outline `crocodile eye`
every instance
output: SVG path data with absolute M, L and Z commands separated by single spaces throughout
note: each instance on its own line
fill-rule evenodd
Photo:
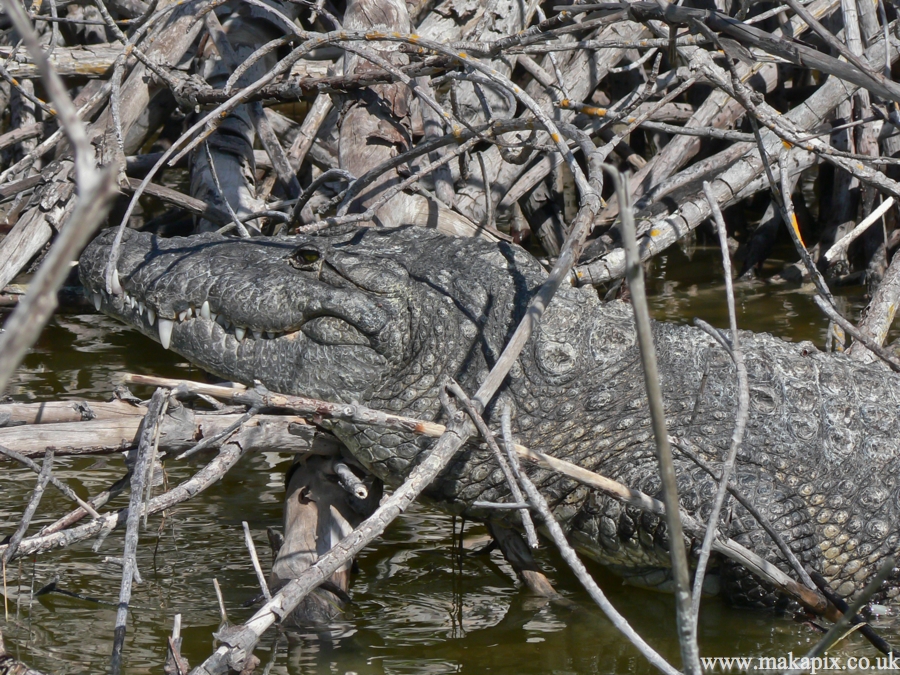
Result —
M 313 269 L 318 261 L 320 260 L 320 254 L 316 249 L 303 248 L 299 248 L 291 254 L 290 261 L 293 266 L 299 269 Z

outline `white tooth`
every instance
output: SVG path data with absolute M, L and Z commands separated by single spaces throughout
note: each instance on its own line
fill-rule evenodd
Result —
M 254 329 L 253 328 L 252 333 L 255 339 L 259 340 L 260 338 L 261 340 L 263 336 L 263 332 L 259 330 Z
M 170 345 L 172 333 L 174 326 L 174 321 L 160 317 L 159 320 L 158 330 L 159 334 L 160 342 L 165 349 L 168 349 Z
M 156 320 L 156 313 L 152 308 L 148 306 L 147 309 L 147 315 L 148 321 L 150 325 L 153 325 Z
M 212 315 L 208 301 L 204 301 L 200 309 L 199 313 L 202 318 L 209 320 L 211 319 Z
M 235 336 L 238 341 L 241 342 L 244 340 L 246 332 L 246 328 L 242 327 L 236 326 L 234 330 Z
M 270 339 L 274 339 L 276 337 L 276 333 L 268 331 L 266 331 L 266 337 Z
M 213 321 L 217 321 L 219 316 L 217 313 L 213 312 L 210 311 L 209 316 L 208 318 Z
M 118 295 L 122 293 L 123 289 L 120 283 L 117 269 L 114 269 L 112 274 L 111 283 L 111 289 L 114 294 Z
M 137 301 L 137 303 L 139 314 L 143 315 L 145 311 L 145 306 L 143 302 L 141 301 Z
M 100 293 L 94 292 L 93 295 L 93 302 L 96 310 L 100 312 L 101 302 L 101 297 Z
M 180 322 L 182 322 L 189 318 L 190 318 L 190 310 L 188 309 L 178 313 L 177 317 Z

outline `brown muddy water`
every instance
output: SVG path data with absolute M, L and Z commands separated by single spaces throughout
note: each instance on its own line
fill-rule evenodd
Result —
M 325 632 L 287 635 L 265 634 L 256 653 L 270 673 L 398 674 L 415 673 L 589 674 L 655 672 L 591 603 L 557 556 L 544 545 L 538 557 L 554 584 L 574 603 L 568 608 L 544 603 L 522 591 L 507 563 L 496 553 L 486 556 L 457 555 L 451 519 L 425 506 L 415 506 L 361 555 L 351 591 L 353 604 L 344 621 Z M 248 520 L 259 551 L 267 551 L 265 527 L 280 527 L 283 475 L 291 458 L 273 453 L 248 457 L 220 483 L 161 518 L 155 516 L 142 534 L 137 558 L 144 582 L 135 587 L 127 629 L 125 664 L 128 674 L 161 672 L 174 615 L 183 614 L 184 654 L 194 666 L 210 654 L 219 619 L 212 578 L 221 583 L 230 621 L 240 623 L 255 611 L 243 605 L 259 593 L 243 540 L 241 521 Z M 94 541 L 12 564 L 7 573 L 7 620 L 0 606 L 0 622 L 9 652 L 48 673 L 107 673 L 120 578 L 117 567 L 103 558 L 122 555 L 122 532 L 114 532 L 93 551 Z M 18 401 L 41 401 L 64 397 L 106 398 L 113 374 L 122 370 L 185 377 L 197 375 L 190 366 L 130 329 L 98 315 L 57 315 L 25 361 L 8 393 Z M 771 613 L 733 609 L 714 599 L 704 601 L 700 624 L 701 653 L 705 656 L 786 657 L 805 653 L 819 636 L 810 626 Z M 697 316 L 719 326 L 728 325 L 718 253 L 700 248 L 689 263 L 677 249 L 670 249 L 652 269 L 652 308 L 657 319 L 686 322 Z M 738 283 L 736 292 L 740 327 L 823 344 L 825 324 L 804 287 Z M 672 597 L 623 586 L 616 578 L 592 567 L 605 591 L 648 642 L 675 664 L 679 663 Z M 121 457 L 58 459 L 56 473 L 85 496 L 99 492 L 124 472 Z M 14 531 L 35 480 L 29 471 L 4 463 L 0 467 L 0 538 Z M 850 657 L 867 657 L 873 670 L 878 654 L 854 634 L 831 651 L 845 667 Z M 68 509 L 55 491 L 47 490 L 31 533 Z M 888 640 L 900 644 L 900 621 L 889 613 L 875 620 Z M 95 599 L 85 600 L 54 593 L 31 598 L 31 593 L 58 575 L 58 587 Z M 477 548 L 487 538 L 482 526 L 467 525 L 463 534 L 466 550 Z M 842 297 L 843 310 L 852 317 L 864 302 L 858 287 Z M 167 467 L 169 484 L 186 479 L 197 467 L 171 463 Z M 111 506 L 124 506 L 127 495 Z

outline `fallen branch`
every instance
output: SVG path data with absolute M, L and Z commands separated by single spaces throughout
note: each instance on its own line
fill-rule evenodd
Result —
M 645 386 L 655 444 L 669 539 L 669 551 L 675 585 L 678 636 L 684 668 L 690 674 L 699 675 L 701 671 L 696 630 L 696 619 L 692 609 L 692 596 L 689 567 L 681 523 L 677 479 L 666 427 L 666 419 L 644 281 L 644 277 L 637 246 L 634 217 L 626 179 L 613 169 L 608 171 L 614 183 L 615 191 L 621 207 L 621 233 L 626 255 L 626 274 L 631 294 Z M 710 527 L 710 534 L 717 526 L 714 519 Z
M 219 481 L 247 452 L 240 444 L 240 438 L 236 438 L 225 445 L 216 456 L 192 477 L 165 493 L 151 499 L 146 509 L 147 516 L 158 513 L 190 499 Z M 104 514 L 100 518 L 76 527 L 50 534 L 36 536 L 23 539 L 14 558 L 66 547 L 95 537 L 102 532 L 109 532 L 126 523 L 128 509 L 123 509 L 114 513 Z M 7 545 L 0 545 L 0 556 L 7 550 Z
M 124 645 L 128 610 L 131 594 L 132 584 L 137 576 L 136 556 L 141 518 L 141 508 L 144 502 L 144 491 L 149 490 L 152 483 L 152 455 L 159 435 L 161 418 L 164 414 L 168 399 L 168 390 L 160 388 L 155 392 L 148 405 L 148 412 L 144 419 L 143 427 L 130 483 L 131 494 L 127 512 L 121 583 L 116 618 L 110 670 L 112 675 L 119 675 L 122 667 L 122 652 Z
M 68 498 L 75 502 L 89 514 L 93 517 L 99 517 L 99 514 L 88 504 L 79 498 L 71 488 L 51 474 L 49 478 L 50 483 Z M 4 455 L 29 467 L 32 471 L 42 474 L 44 469 L 38 467 L 31 459 L 12 450 L 0 445 L 0 454 Z M 54 449 L 48 446 L 44 452 L 54 453 Z M 46 453 L 45 455 L 45 464 L 46 462 Z
M 0 429 L 0 445 L 19 448 L 19 454 L 25 457 L 39 457 L 49 448 L 55 448 L 57 456 L 111 454 L 124 451 L 136 445 L 142 417 L 136 416 L 124 416 L 112 419 L 35 425 L 23 425 Z M 283 415 L 258 415 L 243 424 L 244 442 L 250 450 L 276 448 L 281 452 L 331 454 L 336 444 L 330 436 L 318 432 L 301 417 L 287 417 Z M 162 451 L 175 454 L 187 451 L 197 445 L 197 439 L 217 438 L 206 446 L 210 450 L 220 448 L 224 443 L 223 432 L 242 419 L 242 414 L 229 414 L 199 413 L 186 408 L 165 417 L 162 426 L 159 446 Z
M 9 561 L 14 557 L 35 512 L 40 502 L 47 484 L 50 479 L 54 456 L 52 450 L 48 450 L 45 455 L 43 464 L 36 484 L 16 531 L 5 546 L 1 558 L 4 572 Z

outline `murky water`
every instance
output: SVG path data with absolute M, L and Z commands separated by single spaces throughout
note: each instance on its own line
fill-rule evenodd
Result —
M 464 530 L 465 555 L 459 556 L 452 537 L 452 520 L 420 505 L 399 519 L 379 542 L 363 551 L 352 587 L 353 605 L 344 621 L 325 634 L 265 635 L 255 654 L 276 673 L 481 673 L 538 674 L 654 672 L 590 602 L 555 554 L 545 546 L 538 557 L 553 582 L 574 603 L 570 608 L 551 605 L 524 594 L 500 555 L 468 555 L 487 539 L 482 527 L 470 525 Z M 153 519 L 141 538 L 138 560 L 144 583 L 135 588 L 125 653 L 127 673 L 161 672 L 174 614 L 183 614 L 184 654 L 194 666 L 210 654 L 219 619 L 212 578 L 221 583 L 230 621 L 240 623 L 254 611 L 243 605 L 259 593 L 243 540 L 241 520 L 248 520 L 259 550 L 267 551 L 265 527 L 280 527 L 283 475 L 290 458 L 269 453 L 247 458 L 221 482 L 197 498 Z M 119 569 L 103 558 L 122 555 L 122 533 L 116 531 L 92 551 L 96 541 L 15 563 L 7 571 L 7 620 L 1 622 L 8 649 L 41 670 L 56 673 L 107 672 L 115 613 L 114 605 L 119 592 Z M 191 366 L 127 328 L 98 315 L 57 316 L 27 359 L 9 393 L 16 400 L 49 400 L 63 395 L 103 398 L 111 391 L 111 375 L 122 370 L 192 377 Z M 704 602 L 700 630 L 703 656 L 779 657 L 804 653 L 819 637 L 809 626 L 764 612 L 734 610 L 712 599 Z M 657 318 L 685 322 L 696 315 L 722 327 L 727 324 L 718 254 L 701 248 L 689 266 L 676 249 L 655 264 L 652 305 Z M 825 325 L 804 288 L 751 283 L 737 286 L 741 327 L 822 344 Z M 671 597 L 627 587 L 600 569 L 593 569 L 607 593 L 648 642 L 674 663 L 679 663 Z M 58 459 L 58 474 L 84 496 L 99 492 L 124 472 L 121 457 Z M 14 531 L 34 480 L 28 471 L 5 464 L 0 465 L 0 537 Z M 32 532 L 69 508 L 54 490 L 47 491 Z M 850 636 L 831 655 L 877 658 L 873 650 L 857 636 Z M 95 599 L 85 600 L 54 593 L 31 599 L 29 594 L 59 575 L 58 587 Z M 167 467 L 169 484 L 186 479 L 197 467 L 172 463 Z M 890 615 L 878 619 L 885 636 L 900 643 L 900 627 Z M 852 293 L 842 300 L 849 315 L 865 301 Z M 127 495 L 111 506 L 125 505 Z

